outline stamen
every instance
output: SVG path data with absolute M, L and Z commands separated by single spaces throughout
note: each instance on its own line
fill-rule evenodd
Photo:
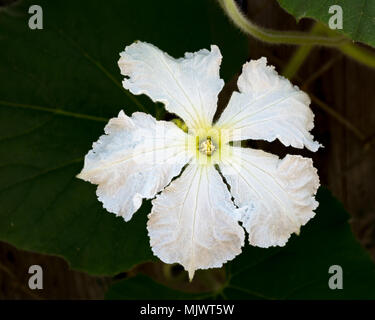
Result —
M 214 143 L 212 142 L 211 138 L 208 137 L 207 139 L 200 144 L 199 149 L 200 152 L 207 155 L 207 156 L 211 156 L 213 152 L 214 152 L 216 148 Z

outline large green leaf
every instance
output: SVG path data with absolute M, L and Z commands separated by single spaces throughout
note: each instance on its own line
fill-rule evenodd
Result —
M 157 107 L 145 96 L 134 97 L 122 89 L 120 72 L 117 63 L 120 51 L 137 39 L 150 42 L 175 56 L 181 56 L 184 52 L 207 48 L 213 43 L 219 45 L 224 56 L 222 75 L 226 80 L 240 69 L 247 56 L 247 40 L 232 27 L 215 3 L 208 0 L 185 1 L 165 0 L 161 1 L 89 0 L 41 0 L 36 3 L 43 8 L 44 30 L 32 30 L 28 28 L 28 9 L 35 1 L 20 1 L 0 12 L 0 198 L 0 239 L 24 249 L 63 256 L 70 262 L 72 267 L 98 274 L 113 274 L 129 268 L 135 264 L 152 259 L 145 226 L 149 205 L 145 205 L 129 223 L 104 211 L 95 195 L 95 187 L 75 178 L 83 164 L 81 160 L 101 134 L 108 118 L 116 116 L 122 108 L 128 114 L 141 109 L 157 114 Z
M 244 252 L 227 265 L 228 277 L 221 291 L 215 292 L 204 297 L 213 298 L 222 297 L 230 299 L 375 299 L 375 265 L 367 253 L 356 241 L 350 229 L 348 222 L 349 217 L 340 203 L 325 189 L 320 189 L 318 196 L 320 205 L 317 211 L 317 216 L 301 229 L 301 236 L 294 236 L 284 248 L 261 249 L 246 245 Z M 107 298 L 126 299 L 130 297 L 142 299 L 142 290 L 134 290 L 134 288 L 154 288 L 153 280 L 141 277 L 127 280 L 122 280 L 114 285 L 108 293 Z M 343 271 L 343 289 L 330 289 L 328 285 L 329 278 L 334 275 L 328 272 L 331 265 L 340 265 Z M 171 299 L 180 297 L 178 292 L 169 289 L 164 291 L 163 298 Z M 158 290 L 153 291 L 153 297 L 158 298 Z
M 318 20 L 327 25 L 330 18 L 333 14 L 329 14 L 329 8 L 333 5 L 341 5 L 343 12 L 343 29 L 338 31 L 348 36 L 353 40 L 363 42 L 375 47 L 375 1 L 371 0 L 312 0 L 308 1 L 304 0 L 278 0 L 281 6 L 298 19 L 298 20 L 304 17 L 309 17 Z

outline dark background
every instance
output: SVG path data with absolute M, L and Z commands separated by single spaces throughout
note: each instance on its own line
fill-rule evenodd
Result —
M 326 147 L 313 155 L 314 164 L 318 169 L 322 184 L 328 187 L 343 204 L 352 217 L 350 221 L 354 234 L 375 260 L 375 199 L 373 195 L 375 188 L 375 111 L 375 72 L 344 56 L 337 50 L 315 47 L 292 81 L 301 87 L 313 97 L 312 109 L 316 115 L 314 137 Z M 19 250 L 5 243 L 0 243 L 0 299 L 101 299 L 113 279 L 108 277 L 94 277 L 83 273 L 70 270 L 67 263 L 63 259 Z M 263 26 L 281 30 L 308 30 L 313 22 L 304 18 L 299 24 L 277 4 L 276 0 L 246 0 L 240 1 L 242 8 L 252 20 Z M 270 64 L 275 65 L 278 72 L 282 71 L 295 50 L 294 46 L 270 46 L 249 37 L 250 59 L 267 56 Z M 28 267 L 33 264 L 42 265 L 44 272 L 44 290 L 29 291 L 27 284 L 29 276 Z M 138 266 L 145 272 L 162 278 L 162 265 L 157 263 Z M 228 83 L 220 97 L 220 106 L 225 105 L 230 93 L 234 88 L 238 75 L 234 75 L 233 79 Z M 269 146 L 257 143 L 259 147 L 281 154 L 287 152 L 287 148 L 282 148 L 277 142 Z M 353 133 L 353 130 L 342 124 L 341 116 L 359 131 L 360 135 Z M 171 276 L 178 276 L 180 270 L 177 268 Z M 1 0 L 0 5 L 4 5 L 12 0 Z M 327 107 L 335 113 L 327 111 Z M 318 102 L 315 97 L 324 103 Z

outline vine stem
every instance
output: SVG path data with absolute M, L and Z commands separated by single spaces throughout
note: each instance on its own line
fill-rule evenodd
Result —
M 301 87 L 302 90 L 304 91 L 308 90 L 307 89 L 310 85 L 312 83 L 328 70 L 338 61 L 342 58 L 342 55 L 341 55 L 333 58 L 328 61 L 320 68 L 315 72 L 313 73 L 305 80 L 304 81 Z
M 324 36 L 310 35 L 304 32 L 279 31 L 265 28 L 259 26 L 250 21 L 240 10 L 234 0 L 218 0 L 221 6 L 232 22 L 244 32 L 262 41 L 275 44 L 307 45 L 336 46 L 348 41 L 348 39 L 344 37 L 328 37 Z
M 361 142 L 365 142 L 366 140 L 366 136 L 348 120 L 340 114 L 334 110 L 324 102 L 317 97 L 311 93 L 309 93 L 309 95 L 312 101 L 316 104 L 322 109 L 334 118 L 343 125 L 357 137 Z
M 372 68 L 375 68 L 375 57 L 372 53 L 371 51 L 354 44 L 355 43 L 349 42 L 344 44 L 339 47 L 340 51 L 349 57 L 354 59 L 363 64 Z
M 375 55 L 369 50 L 358 46 L 345 36 L 337 36 L 337 33 L 331 30 L 324 30 L 330 35 L 317 35 L 304 32 L 279 31 L 261 27 L 249 20 L 240 10 L 234 0 L 217 0 L 226 14 L 239 29 L 248 34 L 261 41 L 273 44 L 287 44 L 292 45 L 319 46 L 332 47 L 336 48 L 346 55 L 372 68 L 375 68 Z M 303 49 L 308 53 L 310 48 Z
M 298 47 L 289 62 L 284 69 L 282 73 L 284 77 L 289 78 L 287 79 L 292 79 L 299 69 L 310 53 L 313 47 L 312 45 L 303 45 Z M 316 23 L 315 23 L 313 27 L 311 29 L 310 34 L 314 35 L 318 33 L 322 30 L 322 26 L 320 24 Z
M 366 137 L 364 133 L 362 133 L 360 129 L 357 128 L 349 121 L 347 119 L 337 112 L 326 103 L 321 100 L 310 92 L 308 93 L 311 99 L 316 105 L 327 113 L 347 129 L 351 132 L 362 142 L 366 141 Z M 297 75 L 297 71 L 308 55 L 312 47 L 310 46 L 300 46 L 290 61 L 284 69 L 283 75 L 290 79 Z M 310 83 L 330 67 L 333 63 L 339 59 L 337 57 L 329 61 L 318 70 L 302 85 L 302 89 L 306 92 Z M 312 29 L 312 32 L 317 30 L 320 28 L 318 27 Z

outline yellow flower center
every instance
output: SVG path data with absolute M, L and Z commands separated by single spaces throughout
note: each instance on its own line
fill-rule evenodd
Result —
M 200 143 L 199 147 L 199 151 L 204 154 L 208 156 L 211 156 L 213 152 L 214 152 L 216 148 L 214 143 L 212 142 L 211 138 L 208 137 L 206 140 L 201 143 Z

